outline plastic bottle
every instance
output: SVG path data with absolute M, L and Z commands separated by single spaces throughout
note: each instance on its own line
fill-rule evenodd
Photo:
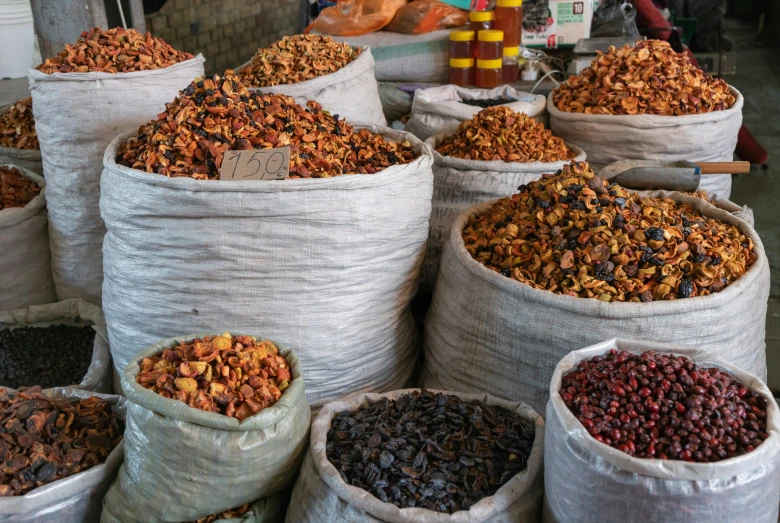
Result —
M 472 11 L 469 15 L 469 22 L 466 27 L 469 30 L 475 31 L 475 34 L 482 30 L 488 30 L 493 29 L 494 17 L 494 11 Z
M 504 39 L 503 31 L 493 30 L 483 30 L 478 33 L 478 38 L 475 56 L 479 59 L 487 60 L 502 59 L 503 55 Z
M 521 44 L 521 40 L 523 13 L 522 0 L 497 0 L 495 12 L 495 16 L 494 29 L 500 30 L 504 31 L 504 45 L 507 47 L 516 47 Z
M 473 86 L 475 82 L 475 58 L 450 58 L 449 80 L 451 84 L 459 86 Z
M 498 87 L 502 82 L 503 70 L 502 68 L 503 62 L 502 58 L 488 60 L 478 59 L 476 62 L 475 83 L 477 87 L 486 88 L 491 88 Z
M 475 35 L 474 31 L 466 31 L 461 30 L 457 31 L 452 31 L 449 36 L 449 58 L 470 58 L 474 57 L 475 49 Z
M 504 84 L 511 84 L 517 82 L 519 78 L 519 47 L 504 47 L 503 52 L 502 75 Z

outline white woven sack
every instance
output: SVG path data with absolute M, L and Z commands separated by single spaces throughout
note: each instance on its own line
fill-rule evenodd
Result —
M 440 155 L 435 148 L 443 141 L 444 134 L 429 137 L 425 142 L 432 148 L 434 159 L 434 187 L 428 241 L 426 247 L 426 254 L 421 274 L 421 288 L 428 291 L 432 290 L 436 282 L 442 250 L 446 241 L 449 237 L 452 224 L 460 213 L 477 204 L 508 196 L 517 192 L 518 186 L 538 179 L 545 174 L 554 173 L 570 163 L 570 161 L 521 163 L 515 162 L 467 160 Z M 571 161 L 586 161 L 586 155 L 579 147 L 567 144 L 577 156 Z
M 289 499 L 289 490 L 285 493 L 280 493 L 264 498 L 252 503 L 249 511 L 241 517 L 220 519 L 218 523 L 282 523 Z
M 24 327 L 44 327 L 54 325 L 91 326 L 95 332 L 91 362 L 86 374 L 79 384 L 61 384 L 74 389 L 80 389 L 102 393 L 111 393 L 113 388 L 110 353 L 107 330 L 104 316 L 100 308 L 79 299 L 70 299 L 59 302 L 33 306 L 11 310 L 0 311 L 0 330 Z
M 181 342 L 222 333 L 212 332 L 168 338 L 148 347 L 128 364 L 121 377 L 122 388 L 128 400 L 125 439 L 126 460 L 104 500 L 102 523 L 146 523 L 177 522 L 194 520 L 272 495 L 293 484 L 305 450 L 310 424 L 311 413 L 305 397 L 303 372 L 297 355 L 291 350 L 279 346 L 280 354 L 289 362 L 293 379 L 278 402 L 243 420 L 194 408 L 178 400 L 164 397 L 136 383 L 141 361 Z
M 448 47 L 450 28 L 423 34 L 415 35 L 402 34 L 388 31 L 380 31 L 358 36 L 343 36 L 329 35 L 336 41 L 349 43 L 354 46 L 369 46 L 376 62 L 375 75 L 377 81 L 405 82 L 448 83 L 449 75 L 449 66 Z
M 524 401 L 541 413 L 548 399 L 549 380 L 558 361 L 571 350 L 617 336 L 703 347 L 762 379 L 766 378 L 765 327 L 770 275 L 766 253 L 757 233 L 745 222 L 699 198 L 679 193 L 671 193 L 672 199 L 689 205 L 706 215 L 734 225 L 754 242 L 758 260 L 746 273 L 722 291 L 708 296 L 647 303 L 602 302 L 598 300 L 561 295 L 531 287 L 492 271 L 473 259 L 465 248 L 461 233 L 469 217 L 489 209 L 494 202 L 479 205 L 461 214 L 454 224 L 443 253 L 436 287 L 426 321 L 425 338 L 425 366 L 421 383 L 426 387 L 470 391 L 489 391 L 497 396 Z
M 589 347 L 569 353 L 557 366 L 550 385 L 546 419 L 549 427 L 545 441 L 545 506 L 544 521 L 548 523 L 594 523 L 628 521 L 706 523 L 714 521 L 729 522 L 777 523 L 780 503 L 780 410 L 767 386 L 757 377 L 734 366 L 719 357 L 701 350 L 673 345 L 617 339 L 612 339 Z M 699 365 L 721 368 L 737 378 L 747 388 L 768 398 L 767 423 L 769 437 L 751 453 L 715 463 L 694 463 L 672 460 L 634 458 L 616 449 L 596 441 L 567 407 L 558 393 L 563 375 L 576 367 L 579 361 L 600 355 L 615 347 L 636 354 L 649 350 L 686 356 Z
M 57 299 L 52 278 L 49 247 L 48 224 L 46 205 L 46 182 L 43 177 L 21 166 L 10 164 L 41 188 L 40 193 L 23 207 L 0 210 L 0 309 L 14 309 L 30 305 L 48 303 Z
M 464 394 L 456 392 L 430 391 L 456 395 L 465 401 L 479 400 L 490 406 L 499 406 L 533 420 L 536 426 L 535 437 L 526 469 L 516 475 L 492 496 L 483 499 L 466 511 L 459 511 L 452 514 L 439 513 L 421 508 L 399 508 L 391 503 L 384 503 L 366 490 L 346 484 L 337 470 L 326 457 L 327 434 L 334 416 L 340 412 L 374 404 L 384 398 L 393 400 L 419 389 L 405 389 L 382 394 L 358 394 L 326 404 L 312 423 L 311 443 L 293 491 L 286 519 L 286 523 L 317 523 L 338 521 L 344 523 L 382 522 L 405 523 L 507 523 L 538 521 L 541 513 L 543 474 L 543 454 L 545 434 L 545 422 L 535 411 L 524 403 L 507 401 L 485 394 Z
M 0 147 L 0 165 L 5 165 L 12 164 L 16 166 L 25 168 L 39 175 L 43 175 L 41 154 L 40 150 L 30 149 L 19 149 L 11 147 Z M 0 107 L 0 115 L 4 114 L 14 104 L 9 104 L 4 106 Z
M 105 493 L 113 481 L 124 458 L 124 441 L 113 449 L 104 462 L 87 470 L 37 488 L 22 496 L 6 497 L 0 498 L 0 521 L 18 523 L 37 523 L 60 522 L 99 523 L 101 513 L 101 502 Z M 71 399 L 97 396 L 111 404 L 116 415 L 121 418 L 125 419 L 126 400 L 120 396 L 99 394 L 93 392 L 68 388 L 55 388 L 46 392 L 50 397 Z
M 28 71 L 36 128 L 40 144 L 47 184 L 47 197 L 53 278 L 59 298 L 81 298 L 91 303 L 100 304 L 103 273 L 101 250 L 105 228 L 99 214 L 100 179 L 104 149 L 118 133 L 133 130 L 153 119 L 176 97 L 179 91 L 203 73 L 204 57 L 199 56 L 163 69 L 114 74 L 99 72 L 46 74 L 33 69 Z
M 432 194 L 431 149 L 410 134 L 365 124 L 364 128 L 398 141 L 408 140 L 421 156 L 410 164 L 393 166 L 372 175 L 345 175 L 327 179 L 295 179 L 280 181 L 200 181 L 189 178 L 169 178 L 116 165 L 113 154 L 128 135 L 119 136 L 106 151 L 100 208 L 108 229 L 104 249 L 105 274 L 104 303 L 115 368 L 119 372 L 136 353 L 162 337 L 221 326 L 229 330 L 261 332 L 297 349 L 307 376 L 307 398 L 314 407 L 350 392 L 394 390 L 408 385 L 417 358 L 415 329 L 409 308 L 424 254 Z
M 523 113 L 531 117 L 544 120 L 546 100 L 544 96 L 518 91 L 507 85 L 488 90 L 450 85 L 445 85 L 416 90 L 412 104 L 411 116 L 404 129 L 424 141 L 436 134 L 454 134 L 462 122 L 470 119 L 484 108 L 465 104 L 463 100 L 511 99 L 516 101 L 503 105 L 518 113 Z
M 319 103 L 323 109 L 349 122 L 366 122 L 383 126 L 387 125 L 380 100 L 377 81 L 374 75 L 375 61 L 368 46 L 362 46 L 362 51 L 357 58 L 342 68 L 332 73 L 301 82 L 290 84 L 286 84 L 250 89 L 265 93 L 282 94 L 293 97 L 298 104 L 304 107 L 309 99 Z M 240 70 L 247 66 L 250 62 L 241 65 Z
M 726 110 L 694 115 L 676 116 L 646 115 L 600 115 L 563 112 L 556 108 L 553 99 L 554 91 L 549 94 L 547 104 L 551 129 L 555 135 L 581 147 L 588 154 L 589 162 L 596 172 L 608 164 L 618 160 L 657 160 L 666 161 L 687 160 L 695 162 L 707 162 L 732 161 L 737 142 L 737 136 L 742 123 L 743 96 L 735 88 L 729 87 L 737 100 L 732 107 Z M 706 190 L 709 195 L 728 200 L 731 190 L 731 175 L 703 176 L 700 188 Z

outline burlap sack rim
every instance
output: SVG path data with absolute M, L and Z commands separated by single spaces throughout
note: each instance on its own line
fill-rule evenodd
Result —
M 34 198 L 23 207 L 17 207 L 5 209 L 0 212 L 0 229 L 10 228 L 24 221 L 33 217 L 46 209 L 46 200 L 45 196 L 46 190 L 46 183 L 44 177 L 16 164 L 8 163 L 7 166 L 16 168 L 26 177 L 36 183 L 41 190 Z
M 550 399 L 547 404 L 548 418 L 553 411 L 565 426 L 573 427 L 573 431 L 560 435 L 568 439 L 576 437 L 576 445 L 584 449 L 623 471 L 661 479 L 682 480 L 710 480 L 733 476 L 761 466 L 780 455 L 780 409 L 770 390 L 759 378 L 729 363 L 722 357 L 696 348 L 649 341 L 614 338 L 570 352 L 556 365 L 550 384 Z M 607 345 L 639 355 L 646 350 L 653 350 L 660 353 L 672 353 L 686 356 L 698 364 L 716 367 L 727 371 L 753 392 L 757 392 L 768 399 L 767 422 L 769 437 L 752 452 L 733 458 L 713 463 L 692 463 L 676 460 L 649 459 L 633 457 L 594 439 L 565 405 L 559 394 L 563 375 L 573 369 L 581 360 L 605 353 Z
M 365 129 L 396 141 L 408 140 L 412 148 L 421 155 L 411 163 L 394 165 L 373 174 L 342 175 L 330 178 L 305 178 L 281 180 L 252 180 L 242 181 L 198 180 L 188 177 L 169 177 L 130 168 L 116 163 L 115 159 L 117 150 L 129 138 L 137 133 L 134 131 L 120 134 L 107 147 L 103 159 L 104 169 L 110 169 L 113 173 L 146 185 L 162 186 L 170 189 L 194 192 L 243 192 L 270 193 L 333 190 L 357 190 L 372 189 L 394 184 L 399 177 L 423 175 L 425 171 L 430 172 L 433 162 L 432 152 L 429 146 L 410 133 L 363 122 L 351 123 L 355 129 Z
M 70 81 L 74 82 L 85 81 L 95 81 L 117 79 L 127 80 L 129 81 L 138 78 L 145 78 L 169 73 L 178 69 L 189 67 L 194 63 L 202 63 L 207 60 L 199 53 L 192 58 L 161 69 L 157 69 L 140 71 L 115 73 L 97 72 L 77 73 L 79 72 L 63 73 L 59 72 L 46 74 L 36 69 L 28 69 L 27 76 L 31 82 L 36 81 L 44 82 L 51 81 Z
M 425 140 L 426 144 L 430 146 L 434 160 L 434 166 L 452 168 L 461 171 L 471 171 L 475 170 L 467 164 L 480 164 L 481 170 L 486 171 L 514 173 L 553 173 L 574 161 L 581 162 L 587 160 L 586 152 L 580 147 L 570 143 L 564 142 L 576 155 L 572 160 L 561 160 L 553 162 L 516 162 L 469 160 L 442 155 L 435 149 L 445 137 L 445 133 L 438 133 Z
M 499 91 L 503 87 L 512 87 L 510 86 L 503 86 L 489 90 L 451 85 L 460 99 L 445 100 L 433 102 L 427 100 L 423 100 L 419 93 L 424 93 L 426 89 L 418 91 L 414 98 L 412 108 L 412 114 L 423 114 L 430 113 L 430 106 L 435 104 L 439 112 L 437 114 L 459 119 L 463 116 L 456 113 L 457 109 L 466 109 L 475 115 L 482 110 L 482 108 L 463 103 L 463 100 L 487 99 L 493 91 Z M 528 92 L 514 90 L 519 94 L 525 94 L 540 98 L 544 98 L 544 96 Z M 526 101 L 519 99 L 499 105 L 509 107 L 513 104 Z M 544 107 L 537 114 L 529 115 L 533 119 L 544 115 Z M 464 94 L 470 97 L 464 99 Z M 433 86 L 437 88 L 445 86 Z
M 551 117 L 571 123 L 613 123 L 643 129 L 650 127 L 675 127 L 716 122 L 730 118 L 737 112 L 741 113 L 744 103 L 743 95 L 734 87 L 729 84 L 729 90 L 736 98 L 734 105 L 726 110 L 698 114 L 673 116 L 645 114 L 637 115 L 618 115 L 574 113 L 559 111 L 552 100 L 557 88 L 549 93 L 547 99 L 547 110 Z
M 747 223 L 724 210 L 716 208 L 703 199 L 677 192 L 667 193 L 667 196 L 677 202 L 688 204 L 706 216 L 734 225 L 754 242 L 757 260 L 741 277 L 721 291 L 710 295 L 676 300 L 645 303 L 619 302 L 605 302 L 595 299 L 567 296 L 535 288 L 499 274 L 491 270 L 472 258 L 466 249 L 462 236 L 462 231 L 470 217 L 477 215 L 490 209 L 498 200 L 483 203 L 468 209 L 460 214 L 453 224 L 445 249 L 452 249 L 452 259 L 457 261 L 473 276 L 501 291 L 518 296 L 532 303 L 539 303 L 547 307 L 574 312 L 580 315 L 621 319 L 654 316 L 674 315 L 687 312 L 692 306 L 709 307 L 728 307 L 733 295 L 743 292 L 749 287 L 760 283 L 763 273 L 770 271 L 765 251 L 757 232 Z
M 325 404 L 312 422 L 309 451 L 312 455 L 314 467 L 322 481 L 342 499 L 347 500 L 349 504 L 379 519 L 384 519 L 388 515 L 378 515 L 374 509 L 384 507 L 396 515 L 391 521 L 405 521 L 409 518 L 423 518 L 427 521 L 442 523 L 461 521 L 464 516 L 470 520 L 474 517 L 485 520 L 506 509 L 521 498 L 526 493 L 517 488 L 518 484 L 527 479 L 533 484 L 542 477 L 545 429 L 546 425 L 543 418 L 531 407 L 522 401 L 510 401 L 484 393 L 464 393 L 425 388 L 431 392 L 455 395 L 466 401 L 477 399 L 488 405 L 499 406 L 520 413 L 534 421 L 536 428 L 534 440 L 526 469 L 518 473 L 492 496 L 482 499 L 467 511 L 459 511 L 452 514 L 437 513 L 423 508 L 399 508 L 390 503 L 384 503 L 366 490 L 346 484 L 336 469 L 326 457 L 326 441 L 315 441 L 315 434 L 321 431 L 327 435 L 334 413 L 342 411 L 345 403 L 375 404 L 387 396 L 396 397 L 423 389 L 417 388 L 410 388 L 381 393 L 355 393 Z M 499 499 L 505 502 L 490 508 L 486 507 L 489 501 Z M 321 461 L 330 474 L 325 475 L 321 466 Z
M 181 422 L 190 423 L 212 429 L 234 431 L 266 430 L 281 422 L 296 408 L 296 404 L 305 400 L 305 386 L 301 362 L 294 351 L 271 340 L 277 347 L 290 366 L 293 380 L 276 403 L 241 421 L 233 417 L 193 408 L 181 401 L 164 397 L 136 383 L 135 377 L 140 371 L 140 362 L 146 357 L 159 354 L 166 348 L 170 348 L 183 341 L 187 342 L 208 336 L 218 336 L 224 332 L 211 331 L 172 337 L 160 341 L 146 348 L 129 361 L 121 376 L 122 390 L 129 401 L 151 411 L 156 415 L 165 416 Z M 230 332 L 232 336 L 254 336 L 249 334 Z M 267 338 L 256 336 L 259 341 Z

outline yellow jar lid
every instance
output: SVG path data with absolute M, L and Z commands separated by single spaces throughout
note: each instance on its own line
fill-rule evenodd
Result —
M 493 11 L 472 11 L 469 15 L 469 20 L 473 22 L 486 22 L 494 20 L 495 16 Z
M 475 58 L 450 58 L 449 63 L 450 67 L 455 68 L 469 68 L 474 67 L 475 63 Z
M 514 56 L 518 56 L 519 54 L 519 46 L 515 46 L 517 47 L 504 47 L 503 52 L 503 56 L 508 57 Z
M 474 31 L 452 31 L 450 34 L 450 41 L 473 41 L 475 37 Z
M 500 30 L 483 30 L 479 31 L 478 38 L 479 41 L 488 42 L 503 42 L 504 38 L 504 33 Z
M 522 5 L 522 0 L 497 0 L 496 6 L 499 7 L 521 7 Z
M 482 60 L 480 59 L 476 60 L 477 68 L 484 69 L 501 69 L 503 66 L 503 60 L 499 58 L 500 59 Z

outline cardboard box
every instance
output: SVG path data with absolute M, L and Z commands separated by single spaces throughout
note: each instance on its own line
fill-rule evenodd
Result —
M 589 38 L 594 10 L 598 2 L 594 0 L 549 0 L 546 5 L 534 6 L 530 9 L 525 8 L 522 38 L 522 45 L 531 48 L 544 48 L 573 47 L 580 38 Z

